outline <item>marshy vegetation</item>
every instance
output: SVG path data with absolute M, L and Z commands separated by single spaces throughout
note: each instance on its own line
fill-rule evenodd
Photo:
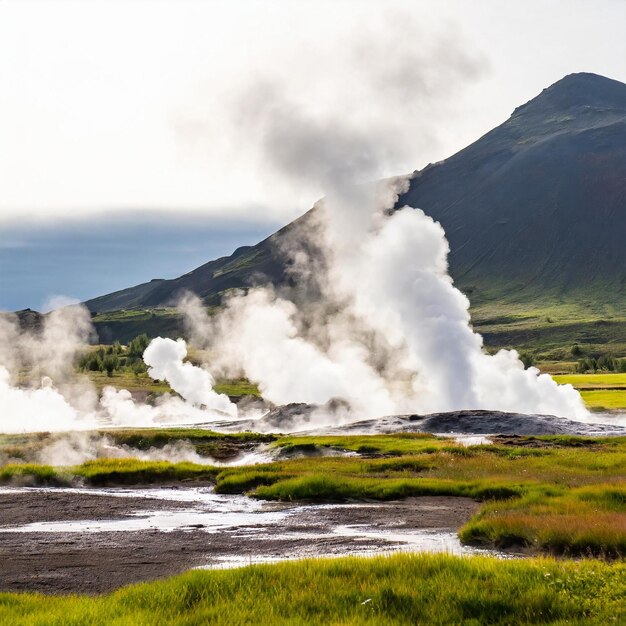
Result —
M 0 482 L 35 484 L 138 485 L 198 481 L 214 483 L 217 493 L 248 494 L 256 499 L 325 502 L 368 500 L 391 500 L 414 496 L 466 496 L 484 502 L 480 512 L 459 532 L 463 542 L 506 548 L 513 546 L 531 551 L 566 555 L 625 556 L 626 548 L 626 437 L 600 438 L 561 436 L 495 438 L 494 443 L 467 447 L 452 440 L 424 434 L 407 434 L 356 436 L 283 437 L 245 433 L 225 435 L 197 429 L 143 429 L 106 432 L 116 443 L 140 450 L 161 447 L 175 441 L 188 441 L 200 455 L 215 458 L 216 452 L 231 455 L 262 445 L 272 450 L 275 460 L 265 464 L 221 467 L 204 464 L 122 459 L 98 459 L 70 467 L 55 467 L 30 463 L 9 463 L 0 469 Z M 32 444 L 22 436 L 5 436 L 0 450 L 25 448 Z

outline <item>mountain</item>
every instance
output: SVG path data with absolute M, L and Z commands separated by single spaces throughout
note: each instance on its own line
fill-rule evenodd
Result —
M 581 73 L 568 75 L 513 112 L 511 118 L 450 158 L 413 173 L 408 191 L 397 203 L 421 208 L 444 226 L 450 245 L 450 271 L 457 285 L 477 304 L 500 302 L 523 303 L 576 301 L 592 308 L 603 304 L 623 313 L 626 302 L 626 84 L 593 74 Z M 168 306 L 181 293 L 189 289 L 203 298 L 207 304 L 217 304 L 226 289 L 285 280 L 285 263 L 276 244 L 299 220 L 308 219 L 305 215 L 258 244 L 237 249 L 231 256 L 216 259 L 174 280 L 157 280 L 90 300 L 86 304 L 92 312 Z

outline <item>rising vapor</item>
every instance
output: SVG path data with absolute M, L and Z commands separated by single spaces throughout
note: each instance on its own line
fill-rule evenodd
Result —
M 298 232 L 299 244 L 295 248 L 296 268 L 306 267 L 291 300 L 288 288 L 280 293 L 268 288 L 256 288 L 229 298 L 223 311 L 213 318 L 203 317 L 201 304 L 188 297 L 181 306 L 197 337 L 205 337 L 204 345 L 216 355 L 213 365 L 229 375 L 244 375 L 258 384 L 263 396 L 275 404 L 302 402 L 323 405 L 333 400 L 342 400 L 342 419 L 354 420 L 401 413 L 427 413 L 469 409 L 483 409 L 545 414 L 581 419 L 588 415 L 578 392 L 569 385 L 559 385 L 535 368 L 524 369 L 516 351 L 502 350 L 495 355 L 484 353 L 482 337 L 471 328 L 468 299 L 454 286 L 447 267 L 448 246 L 442 227 L 420 210 L 409 207 L 392 210 L 407 182 L 399 179 L 380 185 L 343 188 L 317 205 L 317 227 Z M 302 302 L 301 293 L 320 293 L 321 302 Z M 314 254 L 304 262 L 305 248 Z M 302 237 L 315 237 L 303 247 Z M 303 289 L 302 282 L 316 283 Z
M 155 378 L 168 381 L 181 397 L 165 394 L 153 405 L 135 400 L 129 391 L 106 386 L 100 396 L 86 377 L 76 377 L 73 371 L 76 356 L 93 333 L 88 310 L 80 305 L 57 310 L 46 316 L 41 329 L 23 330 L 13 316 L 0 316 L 0 433 L 85 430 L 108 426 L 148 426 L 202 422 L 236 417 L 237 409 L 226 396 L 213 392 L 213 377 L 205 370 L 183 361 L 187 353 L 185 342 L 159 338 L 154 340 L 146 351 L 146 363 Z

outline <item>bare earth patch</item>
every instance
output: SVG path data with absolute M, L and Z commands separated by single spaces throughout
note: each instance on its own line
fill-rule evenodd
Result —
M 78 520 L 131 519 L 156 511 L 182 511 L 189 507 L 189 503 L 136 497 L 122 497 L 50 490 L 0 494 L 0 591 L 37 591 L 47 593 L 104 593 L 127 584 L 167 577 L 197 567 L 216 565 L 238 559 L 242 564 L 260 559 L 268 560 L 323 555 L 342 555 L 372 551 L 390 551 L 399 545 L 394 533 L 420 529 L 455 531 L 477 511 L 479 504 L 470 499 L 455 497 L 423 497 L 383 503 L 360 503 L 325 506 L 309 506 L 269 503 L 262 505 L 262 511 L 289 512 L 276 525 L 255 524 L 254 520 L 213 531 L 209 528 L 192 526 L 169 532 L 153 529 L 117 532 L 5 532 L 1 529 L 30 523 Z M 364 526 L 371 532 L 359 537 L 334 531 Z

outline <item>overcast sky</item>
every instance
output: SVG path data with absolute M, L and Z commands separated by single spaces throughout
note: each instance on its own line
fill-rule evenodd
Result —
M 436 97 L 413 110 L 425 120 L 401 120 L 408 128 L 418 130 L 432 116 L 442 127 L 427 138 L 415 135 L 412 153 L 393 165 L 408 171 L 449 155 L 505 119 L 512 109 L 567 73 L 588 70 L 626 81 L 626 1 L 543 1 L 409 2 L 324 1 L 220 2 L 80 0 L 73 2 L 6 0 L 0 3 L 0 206 L 3 216 L 76 213 L 119 208 L 189 208 L 225 214 L 264 210 L 287 219 L 301 212 L 323 190 L 307 189 L 296 199 L 264 171 L 244 137 L 235 136 L 224 119 L 233 102 L 252 80 L 279 80 L 281 89 L 324 106 L 323 116 L 355 116 L 372 109 L 380 116 L 386 111 L 378 102 L 360 98 L 359 85 L 368 78 L 352 74 L 350 60 L 390 40 L 379 63 L 393 65 L 393 52 L 404 53 L 407 42 L 414 47 L 416 63 L 428 64 L 433 70 L 448 63 L 447 54 L 465 54 L 476 67 L 471 79 L 446 95 L 458 99 L 444 117 L 438 114 L 441 104 Z M 421 86 L 406 84 L 407 93 Z
M 353 142 L 358 127 L 357 146 L 363 146 L 363 129 L 368 129 L 370 144 L 380 148 L 375 165 L 360 168 L 365 178 L 409 172 L 454 153 L 506 119 L 513 109 L 568 73 L 588 70 L 626 82 L 625 0 L 423 1 L 210 1 L 79 0 L 75 2 L 20 0 L 0 1 L 0 249 L 6 250 L 34 245 L 19 227 L 27 219 L 30 234 L 39 227 L 67 232 L 80 220 L 93 219 L 100 229 L 113 228 L 124 211 L 143 211 L 148 223 L 155 214 L 195 214 L 215 226 L 215 240 L 241 222 L 243 236 L 223 239 L 230 244 L 245 243 L 302 213 L 323 193 L 323 177 L 306 174 L 312 163 L 297 160 L 293 166 L 305 168 L 298 176 L 285 176 L 285 169 L 272 167 L 268 133 L 285 110 L 281 138 L 289 134 L 290 115 Z M 135 256 L 131 275 L 118 277 L 118 282 L 150 278 L 151 253 L 161 240 L 156 238 Z M 5 259 L 0 296 L 0 308 L 17 307 Z M 179 260 L 173 272 L 207 254 L 207 261 L 218 249 L 208 245 L 192 258 Z M 46 291 L 40 284 L 32 304 L 37 306 Z M 94 283 L 91 296 L 111 288 L 101 289 Z

